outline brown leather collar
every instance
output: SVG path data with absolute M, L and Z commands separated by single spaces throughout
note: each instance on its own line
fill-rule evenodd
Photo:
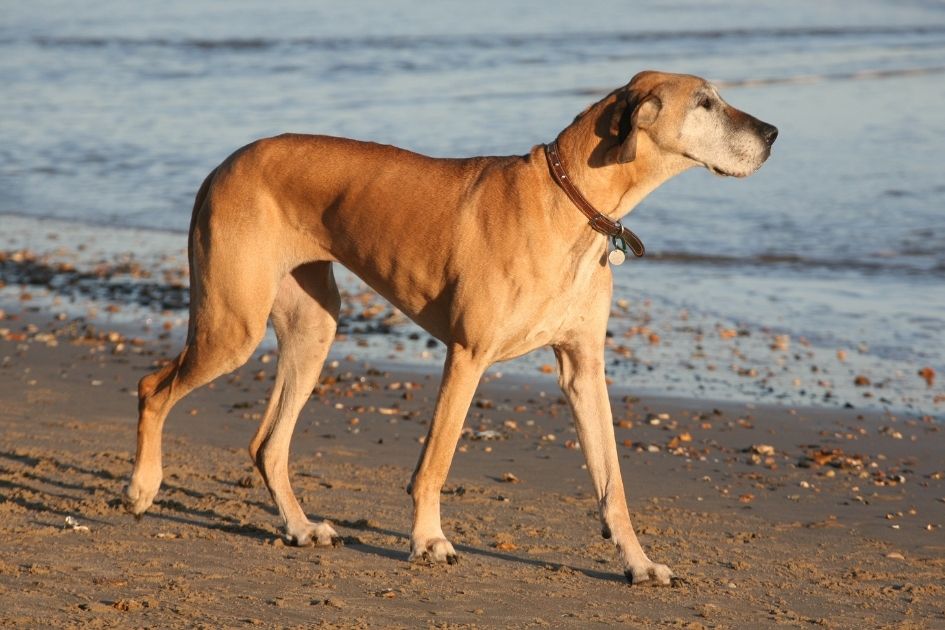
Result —
M 568 175 L 559 153 L 556 139 L 549 144 L 545 146 L 545 153 L 553 179 L 561 188 L 572 202 L 589 220 L 589 225 L 596 231 L 610 237 L 617 248 L 625 251 L 626 246 L 630 247 L 636 257 L 642 257 L 645 253 L 645 248 L 643 242 L 637 235 L 617 221 L 612 220 L 598 211 L 594 207 L 578 190 Z

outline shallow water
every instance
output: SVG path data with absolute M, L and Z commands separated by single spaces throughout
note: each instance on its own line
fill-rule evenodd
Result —
M 616 269 L 616 294 L 637 301 L 648 299 L 670 314 L 685 308 L 693 317 L 771 329 L 807 338 L 823 350 L 864 345 L 905 371 L 925 364 L 945 372 L 945 181 L 941 160 L 945 143 L 945 5 L 934 2 L 801 2 L 762 6 L 755 2 L 636 2 L 632 12 L 619 2 L 560 2 L 490 3 L 437 2 L 418 10 L 413 3 L 195 3 L 176 0 L 152 5 L 36 1 L 5 6 L 0 35 L 0 214 L 69 219 L 91 225 L 186 231 L 194 192 L 205 174 L 233 149 L 255 138 L 288 130 L 341 135 L 387 142 L 438 156 L 521 153 L 550 139 L 590 102 L 645 67 L 695 73 L 719 82 L 729 102 L 779 126 L 780 136 L 771 159 L 755 177 L 736 181 L 716 178 L 703 171 L 687 173 L 661 188 L 635 210 L 628 223 L 644 238 L 651 256 Z

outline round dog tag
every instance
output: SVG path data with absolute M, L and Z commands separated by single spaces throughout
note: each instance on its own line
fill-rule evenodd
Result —
M 617 266 L 621 265 L 625 260 L 626 257 L 623 251 L 619 249 L 614 249 L 609 253 L 608 258 L 611 265 Z

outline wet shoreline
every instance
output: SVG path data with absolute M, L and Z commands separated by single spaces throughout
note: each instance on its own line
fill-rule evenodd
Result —
M 889 410 L 940 419 L 945 411 L 945 391 L 933 368 L 925 364 L 892 363 L 886 358 L 871 354 L 868 347 L 829 348 L 779 330 L 653 302 L 647 299 L 631 300 L 616 296 L 607 339 L 608 374 L 614 387 L 643 393 L 799 405 Z M 80 235 L 96 234 L 76 249 L 63 245 L 63 223 L 48 221 L 39 230 L 29 218 L 18 229 L 33 229 L 30 249 L 7 249 L 9 245 L 28 241 L 13 230 L 0 245 L 0 306 L 10 314 L 21 310 L 56 313 L 61 320 L 79 319 L 86 325 L 130 337 L 183 339 L 187 323 L 188 274 L 182 234 L 70 226 Z M 443 357 L 443 345 L 416 326 L 351 274 L 338 269 L 343 304 L 333 356 L 353 356 L 390 365 L 402 364 L 436 372 Z M 555 371 L 550 351 L 542 350 L 510 363 L 497 364 L 491 371 L 525 376 Z M 137 239 L 141 245 L 130 251 L 119 248 Z M 271 333 L 262 346 L 272 350 L 276 345 Z

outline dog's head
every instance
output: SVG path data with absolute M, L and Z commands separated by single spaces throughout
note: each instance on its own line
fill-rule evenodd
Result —
M 640 134 L 645 134 L 661 153 L 687 160 L 693 165 L 701 165 L 719 175 L 743 177 L 754 173 L 767 159 L 778 132 L 775 127 L 737 109 L 726 103 L 712 84 L 696 76 L 646 71 L 636 75 L 628 85 L 613 92 L 613 105 L 605 109 L 601 125 L 604 129 L 605 162 L 609 164 L 632 162 L 636 157 Z

